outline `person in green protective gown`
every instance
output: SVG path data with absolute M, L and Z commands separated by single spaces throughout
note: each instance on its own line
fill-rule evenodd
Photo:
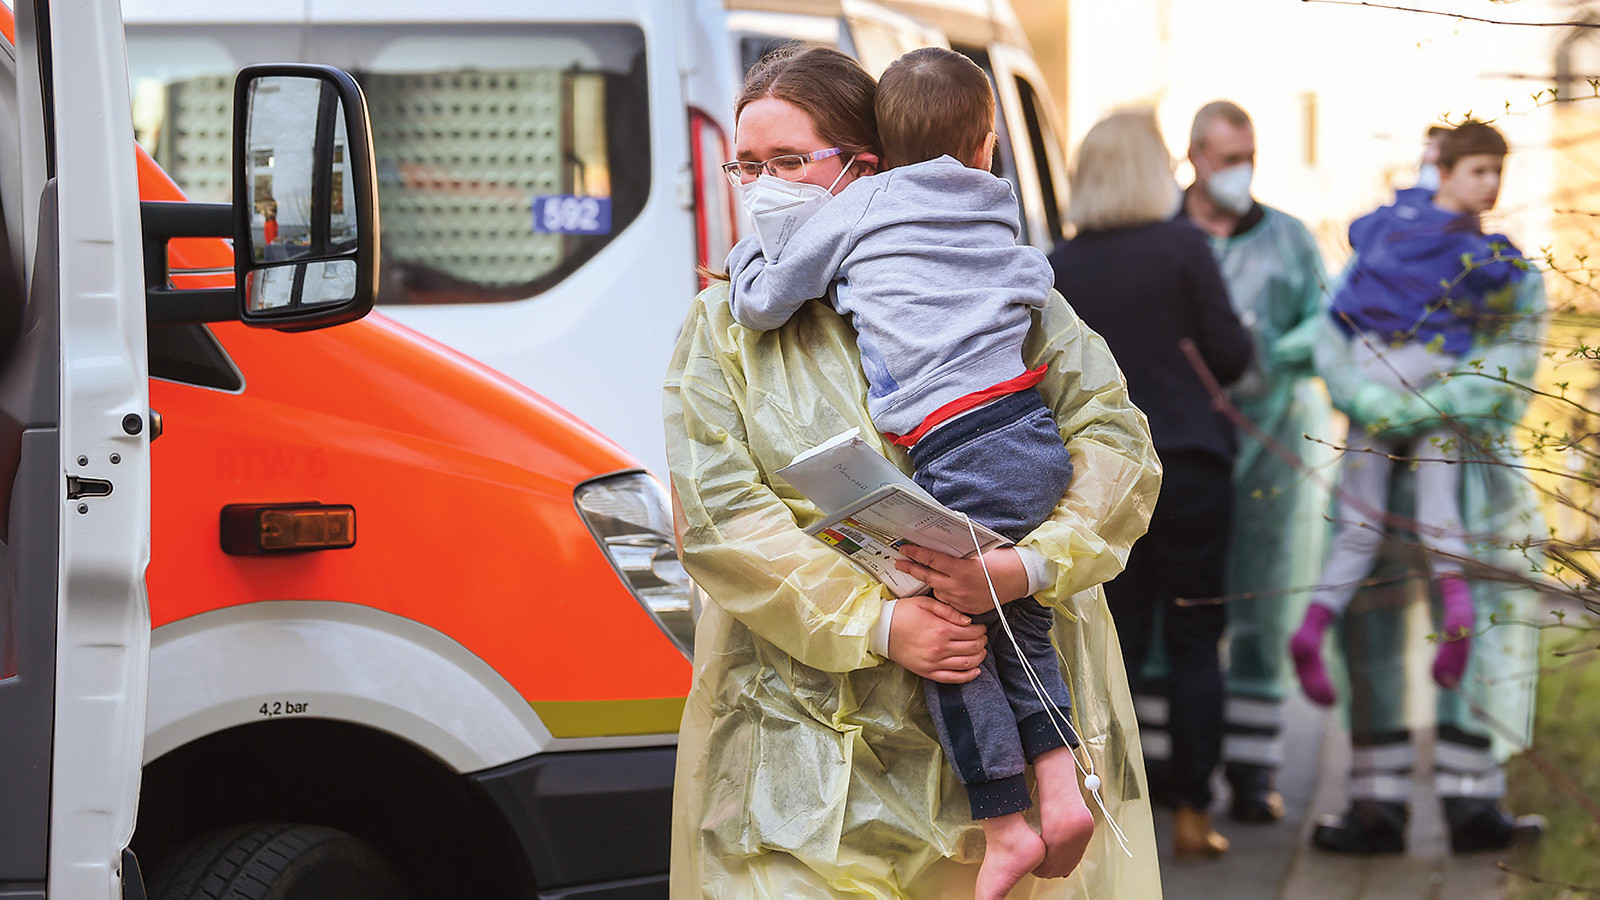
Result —
M 1530 741 L 1537 667 L 1537 629 L 1526 625 L 1538 616 L 1537 553 L 1521 546 L 1546 534 L 1534 489 L 1518 466 L 1521 462 L 1513 430 L 1525 408 L 1533 378 L 1543 344 L 1546 304 L 1542 277 L 1527 270 L 1514 285 L 1491 299 L 1492 315 L 1447 377 L 1384 405 L 1355 399 L 1373 382 L 1354 361 L 1363 335 L 1350 335 L 1327 316 L 1317 337 L 1316 361 L 1336 406 L 1350 414 L 1350 427 L 1400 439 L 1443 427 L 1456 433 L 1455 448 L 1467 461 L 1458 468 L 1457 494 L 1462 525 L 1468 541 L 1466 577 L 1475 621 L 1465 670 L 1455 688 L 1439 690 L 1435 701 L 1434 792 L 1443 805 L 1451 848 L 1456 852 L 1503 849 L 1517 839 L 1536 837 L 1543 825 L 1538 816 L 1512 816 L 1500 805 L 1506 788 L 1502 762 Z M 1314 847 L 1343 853 L 1398 853 L 1404 851 L 1414 760 L 1406 676 L 1408 654 L 1436 652 L 1423 638 L 1442 629 L 1417 617 L 1423 601 L 1440 610 L 1439 579 L 1430 585 L 1429 565 L 1417 536 L 1394 524 L 1413 520 L 1418 477 L 1408 467 L 1396 466 L 1386 509 L 1394 515 L 1377 565 L 1340 622 L 1334 643 L 1344 654 L 1348 688 L 1340 692 L 1353 747 L 1348 810 L 1325 818 L 1311 833 Z M 1432 195 L 1397 202 L 1435 203 Z M 1453 163 L 1459 169 L 1478 157 L 1469 155 Z M 1494 160 L 1494 192 L 1498 193 L 1498 158 Z
M 1232 795 L 1229 815 L 1238 822 L 1272 822 L 1283 815 L 1283 802 L 1274 787 L 1274 773 L 1283 760 L 1282 702 L 1293 683 L 1285 643 L 1305 608 L 1308 588 L 1316 583 L 1325 545 L 1327 490 L 1306 471 L 1322 468 L 1336 455 L 1326 444 L 1331 408 L 1312 367 L 1312 346 L 1323 316 L 1325 281 L 1321 257 L 1309 230 L 1296 218 L 1255 201 L 1249 192 L 1256 143 L 1248 114 L 1230 101 L 1216 101 L 1201 108 L 1194 120 L 1188 152 L 1197 180 L 1185 193 L 1182 214 L 1208 234 L 1237 313 L 1256 338 L 1256 364 L 1229 392 L 1232 401 L 1261 434 L 1296 457 L 1286 460 L 1244 429 L 1235 465 L 1234 530 L 1224 597 L 1229 604 L 1227 692 L 1223 757 Z M 1147 760 L 1160 759 L 1166 748 L 1161 727 L 1167 718 L 1157 699 L 1143 694 L 1138 698 Z M 1144 672 L 1155 679 L 1163 675 L 1159 665 Z

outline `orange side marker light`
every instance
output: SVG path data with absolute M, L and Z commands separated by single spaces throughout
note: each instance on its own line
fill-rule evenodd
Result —
M 257 555 L 348 548 L 355 544 L 355 511 L 353 506 L 315 503 L 293 503 L 289 504 L 242 504 L 224 506 L 221 516 L 221 548 L 230 555 Z

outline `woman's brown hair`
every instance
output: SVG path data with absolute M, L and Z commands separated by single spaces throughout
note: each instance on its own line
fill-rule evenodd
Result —
M 879 140 L 874 109 L 876 82 L 854 59 L 832 48 L 792 41 L 770 54 L 750 70 L 736 99 L 734 114 L 735 126 L 746 105 L 761 99 L 774 98 L 794 104 L 810 116 L 819 137 L 844 151 L 847 156 L 862 153 L 878 154 Z M 702 266 L 696 270 L 705 281 L 727 281 L 728 273 Z
M 764 98 L 780 99 L 796 105 L 810 115 L 820 137 L 849 154 L 878 153 L 879 139 L 874 109 L 876 82 L 854 59 L 835 49 L 793 42 L 770 54 L 751 69 L 737 98 L 734 111 L 735 124 L 746 105 Z

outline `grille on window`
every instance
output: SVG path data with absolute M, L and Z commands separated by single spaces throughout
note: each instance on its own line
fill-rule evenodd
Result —
M 563 163 L 563 75 L 556 70 L 479 71 L 426 74 L 367 74 L 362 80 L 369 102 L 380 177 L 380 208 L 386 251 L 396 259 L 418 264 L 479 285 L 504 286 L 528 283 L 550 272 L 562 259 L 562 235 L 533 232 L 530 197 L 571 192 Z

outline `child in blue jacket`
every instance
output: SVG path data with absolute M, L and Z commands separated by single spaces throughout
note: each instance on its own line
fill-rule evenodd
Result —
M 1480 329 L 1493 328 L 1510 309 L 1516 286 L 1528 274 L 1526 261 L 1503 234 L 1483 234 L 1479 218 L 1496 204 L 1507 144 L 1492 126 L 1470 121 L 1443 136 L 1438 161 L 1440 180 L 1430 202 L 1408 195 L 1353 222 L 1348 234 L 1355 255 L 1345 280 L 1332 298 L 1331 315 L 1352 340 L 1352 358 L 1365 382 L 1345 410 L 1352 422 L 1340 479 L 1341 517 L 1328 558 L 1304 620 L 1289 644 L 1300 682 L 1309 699 L 1330 706 L 1335 698 L 1321 659 L 1322 638 L 1329 624 L 1342 613 L 1370 571 L 1383 536 L 1389 474 L 1395 461 L 1416 460 L 1416 529 L 1443 601 L 1442 640 L 1433 665 L 1433 679 L 1444 688 L 1457 685 L 1467 664 L 1474 621 L 1473 601 L 1461 572 L 1469 554 L 1457 500 L 1457 468 L 1464 438 L 1421 399 L 1420 392 L 1458 367 Z M 1413 436 L 1406 423 L 1434 422 Z

